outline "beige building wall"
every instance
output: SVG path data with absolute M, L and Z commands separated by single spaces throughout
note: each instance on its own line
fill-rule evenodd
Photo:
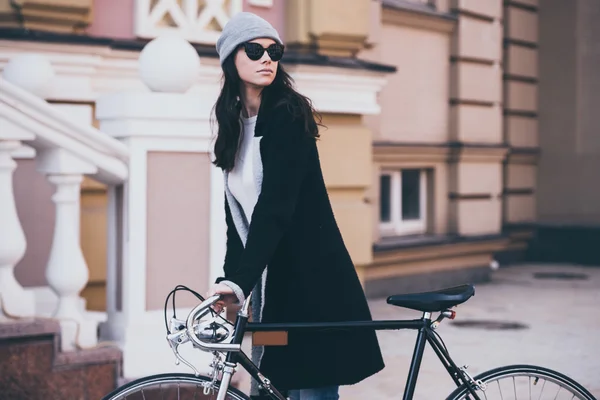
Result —
M 368 126 L 372 129 L 375 141 L 387 141 L 411 143 L 442 143 L 448 141 L 448 130 L 449 110 L 448 106 L 449 90 L 450 40 L 454 22 L 396 8 L 384 7 L 381 2 L 374 1 L 371 16 L 379 19 L 378 26 L 372 26 L 371 40 L 374 42 L 372 47 L 361 52 L 358 57 L 397 67 L 397 72 L 386 77 L 387 83 L 379 98 L 382 109 L 380 116 L 366 118 Z M 415 51 L 415 49 L 427 49 L 427 51 Z
M 503 164 L 508 150 L 503 137 L 502 21 L 503 15 L 503 2 L 459 1 L 414 2 L 383 0 L 372 3 L 369 45 L 358 57 L 395 66 L 398 72 L 387 76 L 388 83 L 380 95 L 381 115 L 365 118 L 365 123 L 373 130 L 373 183 L 368 191 L 369 202 L 372 206 L 374 251 L 373 262 L 365 271 L 367 294 L 384 295 L 395 291 L 434 288 L 458 281 L 486 279 L 493 255 L 508 243 L 500 235 L 502 224 Z M 381 174 L 397 177 L 398 171 L 420 170 L 422 198 L 426 198 L 420 207 L 425 219 L 423 229 L 389 232 L 380 221 L 382 193 Z
M 146 289 L 146 310 L 162 310 L 167 294 L 178 284 L 187 285 L 203 295 L 211 284 L 209 280 L 210 210 L 210 161 L 208 153 L 149 152 L 147 160 L 147 253 L 146 282 L 140 282 Z M 183 300 L 177 300 L 178 306 L 195 306 L 198 300 L 191 296 L 182 296 Z
M 297 51 L 309 53 L 315 51 L 320 54 L 345 57 L 354 56 L 362 49 L 369 32 L 369 14 L 371 0 L 352 0 L 352 6 L 348 7 L 348 0 L 285 0 L 285 30 L 286 46 Z
M 373 58 L 382 63 L 396 66 L 399 70 L 387 78 L 388 83 L 380 95 L 381 115 L 371 123 L 374 133 L 374 139 L 378 141 L 398 141 L 416 143 L 442 143 L 447 141 L 449 112 L 448 104 L 449 90 L 449 52 L 450 36 L 449 32 L 428 30 L 410 26 L 406 26 L 384 20 L 379 44 Z M 415 48 L 428 49 L 427 51 L 414 52 Z
M 371 131 L 361 123 L 361 115 L 324 114 L 322 123 L 328 127 L 320 131 L 321 137 L 318 143 L 318 147 L 325 181 L 336 219 L 353 261 L 359 270 L 372 261 L 371 242 L 370 230 L 362 228 L 372 226 L 371 208 L 366 198 L 366 189 L 372 184 L 370 171 L 371 161 Z
M 370 36 L 371 46 L 360 53 L 358 57 L 397 67 L 397 72 L 386 76 L 387 83 L 379 97 L 382 112 L 376 116 L 365 116 L 365 123 L 373 132 L 373 151 L 372 184 L 368 192 L 372 215 L 372 227 L 373 243 L 383 238 L 379 227 L 380 177 L 381 171 L 413 168 L 426 170 L 428 183 L 431 187 L 428 208 L 428 232 L 432 234 L 446 234 L 448 230 L 448 170 L 446 162 L 449 152 L 445 144 L 449 139 L 450 44 L 455 21 L 450 18 L 389 6 L 380 2 L 373 2 L 371 13 L 373 23 Z M 413 49 L 427 49 L 427 51 L 417 51 Z

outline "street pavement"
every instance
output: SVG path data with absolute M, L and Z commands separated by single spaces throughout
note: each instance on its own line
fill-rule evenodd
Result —
M 499 366 L 513 364 L 535 364 L 556 370 L 578 381 L 600 400 L 600 268 L 565 265 L 523 265 L 503 268 L 495 272 L 490 283 L 476 285 L 476 295 L 466 303 L 456 308 L 457 313 L 456 322 L 480 320 L 526 324 L 526 329 L 510 330 L 487 330 L 480 328 L 458 327 L 446 320 L 439 326 L 438 331 L 449 350 L 451 356 L 458 365 L 469 365 L 468 371 L 474 375 Z M 340 399 L 345 400 L 373 400 L 401 399 L 407 375 L 416 335 L 416 331 L 380 331 L 378 335 L 387 367 L 382 372 L 355 385 L 342 387 Z M 414 400 L 430 400 L 443 399 L 454 390 L 454 384 L 432 350 L 427 348 L 423 361 Z M 411 319 L 420 317 L 420 313 L 388 305 L 383 298 L 369 301 L 375 319 Z M 548 273 L 580 274 L 585 280 L 550 279 Z M 543 274 L 545 279 L 536 279 L 535 274 Z
M 455 321 L 446 320 L 437 328 L 454 361 L 460 366 L 467 364 L 469 373 L 473 376 L 498 366 L 516 364 L 533 364 L 557 370 L 579 382 L 600 400 L 600 267 L 549 265 L 522 265 L 501 268 L 493 273 L 492 282 L 477 284 L 475 296 L 455 309 L 457 313 Z M 355 385 L 341 387 L 340 400 L 373 400 L 402 399 L 417 331 L 379 331 L 378 335 L 386 366 L 383 371 Z M 432 350 L 427 346 L 422 363 L 414 400 L 442 400 L 454 390 L 454 384 Z M 369 304 L 375 320 L 418 319 L 421 313 L 385 304 L 385 299 L 370 299 Z M 453 326 L 457 323 L 476 320 L 523 324 L 522 329 L 504 330 Z M 557 279 L 547 275 L 556 274 L 574 274 L 583 279 Z M 247 390 L 249 377 L 241 378 L 241 390 Z M 507 400 L 515 398 L 505 394 L 502 399 Z M 542 274 L 544 279 L 536 278 L 536 274 Z

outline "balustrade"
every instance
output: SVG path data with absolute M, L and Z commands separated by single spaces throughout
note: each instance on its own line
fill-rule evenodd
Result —
M 242 0 L 136 0 L 135 9 L 135 34 L 140 37 L 154 38 L 166 33 L 175 33 L 191 42 L 206 44 L 215 44 L 222 29 L 231 17 L 242 10 Z

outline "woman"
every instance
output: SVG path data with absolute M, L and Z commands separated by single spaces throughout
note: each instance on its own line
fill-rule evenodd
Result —
M 225 27 L 216 45 L 224 75 L 224 85 L 215 106 L 218 134 L 215 144 L 215 164 L 224 170 L 226 200 L 227 246 L 223 277 L 209 290 L 208 295 L 223 294 L 221 306 L 241 302 L 253 291 L 252 304 L 253 320 L 265 322 L 313 322 L 370 320 L 371 316 L 360 282 L 335 220 L 322 175 L 316 143 L 318 128 L 310 101 L 293 89 L 290 77 L 279 63 L 285 49 L 276 30 L 265 20 L 251 13 L 238 13 Z M 290 391 L 291 400 L 337 400 L 339 386 L 353 384 L 381 370 L 384 365 L 374 331 L 337 331 L 311 333 L 290 333 L 287 346 L 253 348 L 253 359 L 276 387 Z

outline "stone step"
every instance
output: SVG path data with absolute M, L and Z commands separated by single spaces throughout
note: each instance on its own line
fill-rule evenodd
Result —
M 118 378 L 121 374 L 122 353 L 116 347 L 100 346 L 91 349 L 63 352 L 60 348 L 60 326 L 57 321 L 49 319 L 28 319 L 30 320 L 0 321 L 0 400 L 70 399 L 79 400 L 97 400 L 116 387 Z

